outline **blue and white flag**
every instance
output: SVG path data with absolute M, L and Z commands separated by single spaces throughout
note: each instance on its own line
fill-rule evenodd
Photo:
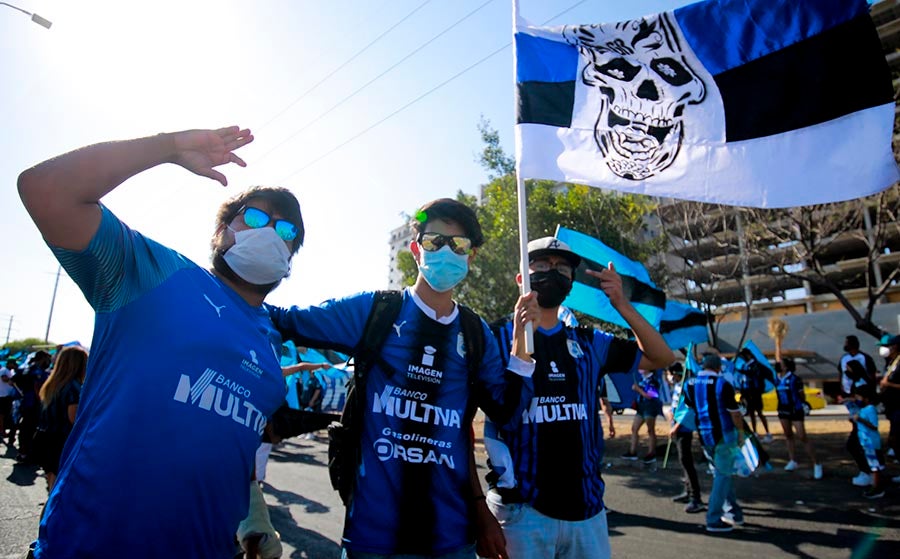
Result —
M 752 340 L 749 340 L 744 343 L 742 349 L 748 349 L 752 354 L 757 362 L 768 370 L 772 376 L 772 378 L 777 378 L 774 369 L 770 365 L 768 359 Z M 739 371 L 745 369 L 745 362 L 739 355 L 734 358 L 733 368 Z M 768 392 L 775 389 L 775 385 L 770 380 L 766 379 L 765 384 L 764 392 Z
M 659 326 L 659 331 L 669 347 L 675 349 L 685 348 L 694 343 L 708 342 L 707 320 L 703 312 L 687 304 L 667 299 Z
M 686 372 L 685 377 L 687 379 L 688 373 L 697 374 L 702 370 L 700 363 L 697 359 L 695 353 L 696 349 L 694 343 L 690 343 L 686 351 L 685 363 L 684 365 Z
M 587 274 L 586 269 L 600 271 L 611 261 L 622 279 L 624 293 L 638 312 L 656 329 L 659 325 L 665 305 L 665 294 L 655 286 L 643 264 L 631 260 L 609 247 L 599 240 L 579 232 L 558 226 L 555 237 L 569 245 L 572 251 L 581 256 L 582 261 L 575 273 L 573 288 L 563 304 L 569 307 L 604 321 L 628 328 L 628 324 L 612 306 L 606 296 L 599 287 L 599 280 Z
M 616 23 L 535 27 L 520 17 L 514 0 L 514 59 L 517 89 L 516 159 L 519 176 L 586 184 L 625 192 L 732 205 L 775 208 L 834 202 L 878 193 L 900 179 L 891 148 L 894 119 L 894 103 L 891 76 L 865 0 L 709 0 L 664 13 Z
M 610 373 L 604 377 L 606 397 L 613 409 L 625 409 L 632 408 L 636 400 L 636 394 L 632 387 L 635 382 L 634 374 L 626 373 Z

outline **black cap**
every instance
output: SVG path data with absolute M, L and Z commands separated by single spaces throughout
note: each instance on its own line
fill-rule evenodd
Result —
M 573 268 L 577 268 L 581 261 L 581 257 L 574 253 L 567 244 L 554 237 L 550 236 L 534 240 L 528 243 L 528 257 L 530 262 L 543 256 L 554 255 L 562 257 L 569 261 Z

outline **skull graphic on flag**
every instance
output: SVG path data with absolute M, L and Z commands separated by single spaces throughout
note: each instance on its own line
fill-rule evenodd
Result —
M 666 13 L 655 16 L 613 24 L 601 24 L 563 27 L 563 35 L 568 43 L 578 47 L 582 63 L 581 80 L 583 84 L 599 89 L 601 102 L 594 129 L 594 138 L 607 167 L 618 177 L 638 181 L 657 175 L 673 163 L 679 152 L 684 136 L 684 112 L 686 105 L 702 103 L 706 97 L 706 86 L 688 59 L 690 52 L 682 49 L 677 30 Z

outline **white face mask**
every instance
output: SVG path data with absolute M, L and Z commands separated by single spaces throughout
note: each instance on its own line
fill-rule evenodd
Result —
M 266 285 L 274 283 L 284 278 L 290 270 L 290 262 L 291 254 L 284 241 L 278 235 L 272 227 L 235 231 L 229 227 L 234 233 L 236 243 L 224 253 L 223 258 L 230 268 L 241 278 L 254 285 Z
M 881 346 L 878 351 L 880 356 L 885 358 L 889 357 L 890 353 L 890 347 L 885 346 Z

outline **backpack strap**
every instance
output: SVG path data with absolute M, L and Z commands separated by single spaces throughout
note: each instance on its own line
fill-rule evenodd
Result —
M 465 415 L 466 423 L 470 423 L 474 417 L 477 406 L 475 385 L 485 350 L 484 330 L 480 316 L 468 307 L 459 303 L 460 319 L 460 325 L 464 343 L 466 355 L 465 355 L 468 373 L 469 397 Z
M 365 398 L 359 396 L 364 394 L 366 376 L 374 364 L 380 360 L 380 349 L 390 332 L 391 326 L 399 314 L 402 304 L 402 293 L 395 290 L 382 290 L 375 292 L 373 304 L 371 308 L 360 339 L 354 351 L 353 359 L 354 365 L 354 373 L 352 381 L 358 397 L 353 402 L 355 409 L 349 412 L 361 420 Z

